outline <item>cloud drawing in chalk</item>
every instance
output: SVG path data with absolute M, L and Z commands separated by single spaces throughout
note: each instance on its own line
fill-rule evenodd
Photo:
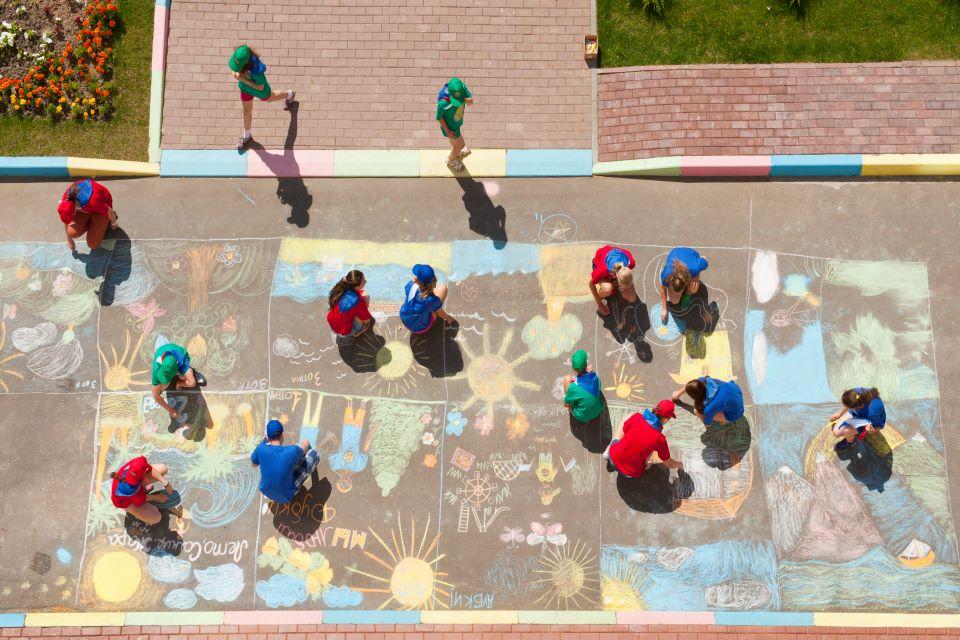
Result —
M 176 589 L 169 592 L 164 599 L 165 606 L 172 609 L 184 610 L 193 608 L 197 602 L 197 596 L 191 589 Z
M 332 608 L 356 607 L 362 603 L 364 598 L 363 593 L 344 586 L 331 586 L 323 591 L 322 597 L 325 605 Z
M 185 581 L 189 578 L 191 572 L 192 566 L 189 561 L 179 559 L 170 555 L 155 556 L 151 555 L 148 560 L 147 565 L 148 574 L 155 580 L 160 583 L 171 584 L 181 583 Z
M 303 580 L 289 575 L 276 574 L 266 581 L 258 581 L 255 590 L 257 595 L 271 608 L 284 607 L 290 607 L 304 602 L 307 597 L 306 587 Z
M 198 583 L 196 593 L 204 599 L 219 602 L 231 602 L 237 598 L 243 590 L 244 586 L 243 570 L 235 564 L 228 563 L 201 570 L 195 570 L 194 575 Z

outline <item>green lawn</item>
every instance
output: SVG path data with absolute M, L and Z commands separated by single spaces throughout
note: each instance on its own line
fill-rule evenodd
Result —
M 119 0 L 118 6 L 126 29 L 114 47 L 115 83 L 120 93 L 114 102 L 117 110 L 110 122 L 82 123 L 67 121 L 54 124 L 43 120 L 24 120 L 14 117 L 0 117 L 0 156 L 38 155 L 91 157 L 147 161 L 152 35 L 154 3 L 149 0 Z
M 669 0 L 661 18 L 644 12 L 638 0 L 596 0 L 602 67 L 710 63 L 840 62 L 960 58 L 960 2 L 956 0 L 802 0 L 805 10 L 801 16 L 783 0 Z

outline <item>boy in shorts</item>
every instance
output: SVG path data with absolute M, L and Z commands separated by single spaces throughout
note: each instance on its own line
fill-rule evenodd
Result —
M 472 151 L 465 146 L 461 131 L 465 106 L 473 104 L 472 94 L 461 79 L 454 77 L 442 88 L 438 96 L 436 118 L 440 123 L 441 131 L 451 144 L 451 152 L 448 158 L 447 167 L 458 172 L 465 170 L 462 159 L 468 156 Z

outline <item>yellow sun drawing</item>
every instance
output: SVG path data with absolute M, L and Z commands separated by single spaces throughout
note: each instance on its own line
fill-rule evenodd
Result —
M 606 391 L 613 391 L 619 399 L 633 401 L 642 401 L 644 385 L 639 380 L 639 376 L 635 374 L 629 375 L 625 373 L 625 365 L 620 365 L 619 373 L 615 367 L 613 371 L 613 385 L 603 389 Z
M 6 343 L 7 332 L 5 320 L 0 323 L 0 350 L 2 350 Z M 11 369 L 3 368 L 0 371 L 0 376 L 4 375 L 9 375 L 17 378 L 20 380 L 24 380 L 23 374 Z M 18 358 L 23 357 L 23 353 L 16 353 L 0 359 L 0 367 L 4 367 L 9 362 Z M 0 377 L 0 386 L 5 392 L 9 392 L 9 388 L 5 381 Z
M 646 573 L 641 564 L 633 562 L 618 554 L 610 560 L 604 557 L 601 581 L 602 605 L 604 610 L 633 611 L 639 611 L 647 609 L 643 593 L 646 582 Z
M 482 344 L 482 352 L 478 355 L 473 352 L 465 338 L 459 336 L 458 341 L 463 351 L 470 360 L 465 371 L 451 378 L 451 380 L 466 379 L 473 393 L 460 408 L 464 411 L 477 402 L 486 402 L 486 414 L 493 421 L 495 403 L 508 400 L 516 413 L 522 410 L 512 391 L 517 387 L 530 390 L 540 390 L 540 385 L 517 377 L 514 369 L 531 357 L 529 351 L 511 361 L 505 357 L 513 338 L 513 329 L 508 330 L 502 339 L 499 348 L 495 353 L 490 350 L 489 327 L 485 324 L 483 329 Z
M 148 385 L 149 380 L 140 379 L 139 375 L 149 372 L 145 370 L 133 371 L 133 366 L 140 349 L 144 337 L 143 333 L 132 350 L 130 348 L 130 332 L 125 330 L 125 344 L 122 355 L 118 358 L 116 350 L 111 344 L 112 362 L 108 360 L 102 349 L 98 349 L 102 360 L 106 368 L 103 375 L 104 385 L 109 391 L 117 391 L 129 389 L 131 385 Z
M 436 570 L 437 563 L 443 558 L 444 553 L 428 559 L 436 551 L 440 536 L 439 530 L 434 536 L 429 545 L 425 548 L 430 528 L 429 515 L 421 538 L 417 546 L 416 521 L 411 517 L 409 541 L 405 539 L 401 521 L 398 513 L 396 528 L 390 534 L 392 545 L 388 545 L 371 527 L 369 531 L 383 548 L 388 557 L 383 558 L 365 549 L 362 554 L 386 569 L 389 575 L 376 575 L 352 567 L 347 569 L 385 585 L 377 588 L 357 588 L 360 592 L 389 594 L 389 596 L 377 609 L 384 609 L 394 602 L 405 610 L 420 609 L 432 609 L 438 606 L 446 608 L 451 593 L 446 589 L 453 585 L 440 579 L 448 574 Z
M 592 606 L 595 594 L 599 593 L 598 586 L 599 582 L 596 557 L 587 545 L 578 540 L 571 549 L 569 542 L 561 547 L 548 546 L 539 559 L 539 568 L 534 572 L 543 576 L 532 584 L 544 584 L 547 588 L 537 601 L 537 604 L 545 603 L 548 608 L 569 610 L 571 603 L 576 608 L 581 609 L 588 605 Z
M 384 331 L 384 337 L 388 340 L 376 351 L 368 341 L 361 342 L 362 349 L 358 355 L 359 360 L 369 366 L 374 364 L 375 370 L 368 374 L 362 385 L 366 389 L 374 391 L 381 395 L 385 392 L 390 396 L 405 393 L 417 385 L 417 377 L 425 374 L 414 362 L 414 355 L 409 343 L 400 338 L 399 328 L 395 327 L 392 331 Z

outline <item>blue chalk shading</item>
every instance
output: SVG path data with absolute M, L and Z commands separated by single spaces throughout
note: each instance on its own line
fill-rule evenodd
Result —
M 799 274 L 789 274 L 784 277 L 783 294 L 789 296 L 802 298 L 808 295 L 811 278 L 807 276 Z
M 676 319 L 673 314 L 668 313 L 667 318 L 667 323 L 664 325 L 661 320 L 661 303 L 658 302 L 650 308 L 649 313 L 651 329 L 647 334 L 651 339 L 664 343 L 669 343 L 678 339 L 683 335 L 684 327 L 684 323 Z M 666 329 L 662 334 L 659 329 Z
M 938 523 L 933 515 L 917 500 L 897 476 L 893 475 L 884 483 L 882 492 L 868 490 L 859 483 L 856 484 L 871 513 L 873 522 L 885 542 L 885 548 L 893 555 L 897 555 L 915 538 L 931 546 L 938 562 L 957 564 L 958 559 L 956 538 L 954 532 Z
M 799 475 L 804 475 L 804 456 L 810 441 L 823 429 L 830 414 L 836 410 L 836 405 L 798 405 L 769 405 L 757 407 L 754 425 L 757 430 L 755 441 L 758 445 L 761 468 L 764 476 L 770 476 L 782 467 L 787 466 Z
M 888 423 L 895 426 L 900 433 L 906 438 L 912 437 L 915 431 L 921 433 L 935 450 L 943 454 L 943 445 L 941 435 L 942 429 L 938 401 L 933 399 L 922 399 L 920 400 L 908 400 L 885 402 Z
M 624 574 L 638 580 L 634 587 L 640 590 L 640 595 L 648 610 L 675 611 L 703 611 L 713 609 L 729 609 L 720 602 L 717 607 L 708 604 L 706 593 L 710 589 L 731 581 L 753 581 L 761 583 L 770 593 L 769 599 L 756 605 L 765 609 L 778 609 L 780 605 L 777 581 L 777 565 L 775 551 L 771 542 L 758 540 L 720 542 L 694 547 L 690 558 L 676 568 L 665 567 L 657 561 L 657 553 L 661 548 L 631 547 L 604 545 L 602 549 L 601 572 L 607 578 L 622 579 Z M 625 562 L 637 565 L 624 572 Z M 631 559 L 643 555 L 644 561 L 639 563 Z
M 810 612 L 784 612 L 766 611 L 744 612 L 731 612 L 719 611 L 714 614 L 714 624 L 732 626 L 814 626 L 814 615 Z
M 359 473 L 366 468 L 368 461 L 368 454 L 360 452 L 362 427 L 351 424 L 343 424 L 340 442 L 338 451 L 328 456 L 329 467 L 334 471 L 349 471 L 353 473 Z
M 507 150 L 506 163 L 506 177 L 542 177 L 565 176 L 591 176 L 593 170 L 591 149 L 552 149 L 524 150 Z
M 72 555 L 70 551 L 64 548 L 58 548 L 55 553 L 56 558 L 61 564 L 66 565 L 70 565 L 72 562 Z
M 243 570 L 237 565 L 233 563 L 226 563 L 221 565 L 193 571 L 197 582 L 196 593 L 205 600 L 219 602 L 233 602 L 242 592 L 245 585 Z
M 452 245 L 452 261 L 453 267 L 449 277 L 453 281 L 461 281 L 471 276 L 496 275 L 514 273 L 534 273 L 539 271 L 540 266 L 538 245 L 523 243 L 508 243 L 499 250 L 488 240 L 472 240 L 470 241 L 454 241 Z
M 247 154 L 240 154 L 233 150 L 164 150 L 161 158 L 160 175 L 164 177 L 245 177 L 247 173 Z
M 66 157 L 0 157 L 0 176 L 17 176 L 70 178 L 69 174 Z M 50 207 L 55 209 L 55 204 Z
M 825 606 L 838 610 L 854 610 L 865 606 L 892 610 L 911 611 L 927 609 L 956 611 L 960 606 L 960 569 L 938 562 L 918 570 L 906 567 L 879 546 L 860 558 L 846 563 L 834 564 L 819 561 L 783 562 L 779 570 L 779 581 L 783 609 L 808 610 L 820 610 Z
M 291 607 L 304 602 L 307 598 L 306 586 L 304 581 L 293 576 L 280 574 L 275 574 L 266 581 L 257 581 L 255 591 L 257 596 L 264 601 L 267 606 L 272 608 L 285 607 Z
M 191 589 L 173 589 L 165 596 L 164 601 L 165 606 L 172 609 L 184 610 L 193 608 L 196 604 L 198 600 L 196 595 Z
M 367 610 L 324 610 L 322 614 L 324 624 L 420 624 L 420 611 L 389 611 Z
M 170 584 L 182 583 L 188 579 L 192 570 L 192 564 L 188 561 L 177 558 L 171 555 L 152 555 L 148 558 L 147 565 L 148 574 L 159 583 Z
M 765 310 L 749 310 L 746 315 L 744 334 L 744 358 L 751 395 L 756 404 L 814 403 L 834 401 L 828 382 L 821 326 L 819 320 L 804 326 L 800 343 L 785 353 L 781 353 L 770 341 L 765 348 L 765 373 L 761 382 L 759 372 L 754 369 L 753 354 L 754 341 L 764 331 Z
M 325 606 L 333 608 L 343 608 L 359 606 L 364 601 L 364 596 L 362 592 L 343 586 L 331 586 L 324 590 L 322 594 L 322 598 Z
M 288 297 L 298 302 L 307 303 L 326 298 L 334 285 L 344 274 L 353 269 L 358 269 L 363 271 L 368 282 L 364 292 L 370 296 L 372 302 L 402 302 L 404 297 L 404 285 L 412 278 L 411 265 L 388 264 L 384 265 L 345 264 L 338 270 L 323 269 L 319 262 L 310 262 L 297 265 L 281 261 L 276 267 L 271 295 L 275 297 Z M 435 269 L 439 282 L 446 281 L 447 274 L 439 269 Z
M 25 613 L 0 613 L 0 628 L 6 628 L 23 627 L 25 619 Z
M 311 447 L 315 447 L 319 432 L 319 427 L 313 426 L 301 426 L 299 437 L 300 441 L 306 439 L 311 446 Z
M 829 154 L 807 155 L 772 155 L 770 177 L 807 176 L 811 177 L 828 176 L 861 176 L 862 164 L 862 157 L 858 154 Z

